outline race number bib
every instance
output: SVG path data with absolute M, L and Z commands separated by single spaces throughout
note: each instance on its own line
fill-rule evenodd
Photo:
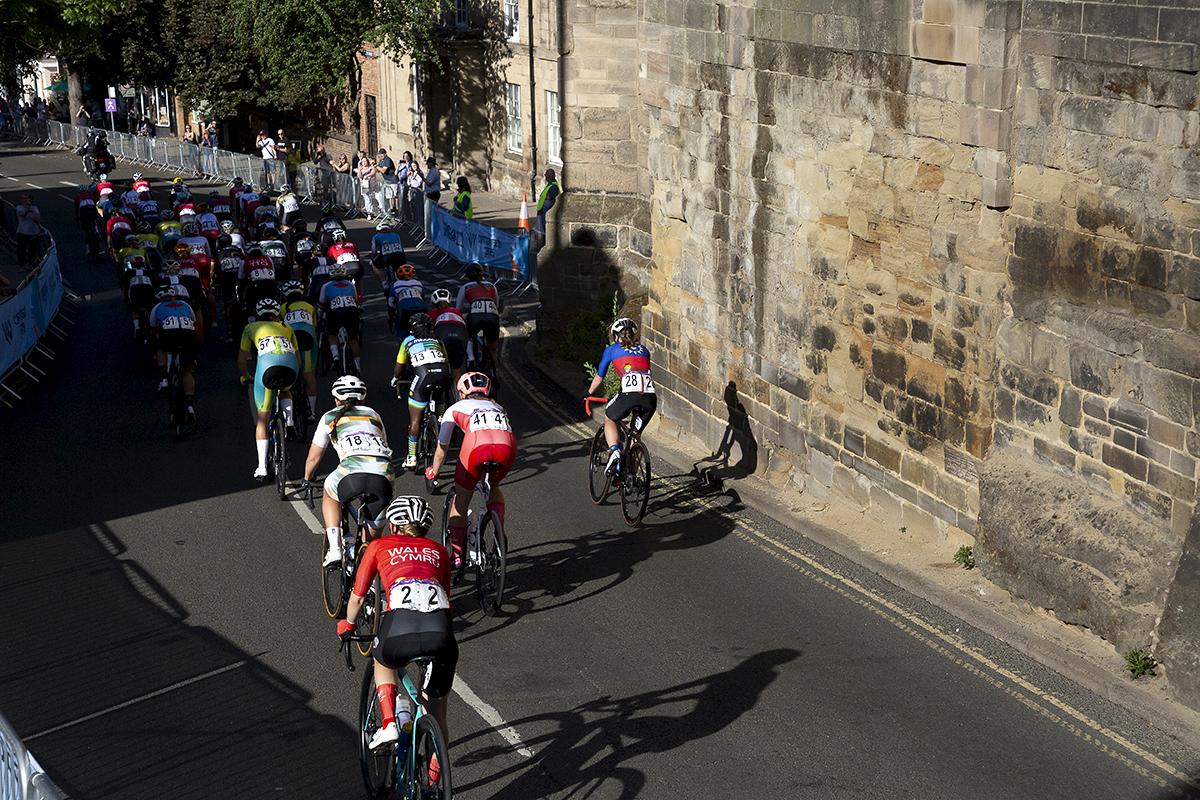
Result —
M 353 456 L 374 456 L 390 458 L 392 452 L 380 435 L 368 432 L 354 432 L 341 437 L 338 441 L 338 450 L 340 458 L 344 459 Z
M 643 393 L 652 394 L 656 392 L 650 373 L 634 372 L 627 372 L 621 378 L 621 392 L 626 393 Z
M 192 242 L 188 244 L 191 255 L 192 254 L 205 254 L 207 246 L 205 242 Z
M 309 253 L 314 249 L 315 245 L 311 239 L 301 239 L 296 244 L 296 249 L 297 253 Z
M 306 310 L 301 309 L 288 311 L 285 317 L 285 323 L 294 328 L 299 324 L 313 325 L 313 321 L 310 313 Z
M 472 413 L 470 420 L 470 427 L 471 431 L 491 430 L 512 431 L 506 413 L 500 410 L 492 410 L 482 410 Z
M 189 267 L 182 267 L 178 273 L 180 277 L 188 277 L 198 279 L 200 278 L 200 274 L 198 268 L 187 266 Z
M 389 242 L 383 244 L 381 248 L 381 254 L 385 256 L 399 253 L 403 254 L 404 250 L 402 244 L 398 242 Z
M 444 363 L 446 359 L 442 352 L 438 348 L 428 347 L 411 353 L 412 363 L 415 367 L 422 367 L 436 363 Z
M 273 281 L 275 278 L 273 268 L 256 268 L 251 270 L 250 277 L 250 281 Z
M 344 309 L 357 308 L 357 303 L 355 297 L 348 295 L 340 295 L 332 298 L 329 304 L 331 309 Z
M 486 314 L 493 315 L 497 314 L 495 302 L 490 298 L 482 298 L 471 301 L 470 314 Z
M 190 317 L 173 316 L 162 319 L 161 326 L 164 331 L 169 330 L 181 330 L 194 331 L 194 322 Z
M 273 259 L 281 259 L 286 258 L 286 250 L 281 246 L 275 246 L 277 247 L 264 248 L 264 255 Z
M 389 594 L 389 610 L 403 609 L 425 613 L 450 609 L 449 599 L 446 592 L 440 584 L 415 580 L 401 580 L 392 585 Z
M 351 262 L 357 262 L 359 257 L 355 254 L 350 252 L 344 252 L 338 254 L 336 261 L 339 264 L 345 264 Z
M 130 280 L 130 286 L 145 285 L 150 285 L 152 282 L 148 276 L 142 275 L 137 275 Z
M 419 287 L 411 286 L 407 286 L 399 289 L 396 294 L 397 300 L 422 299 L 421 289 Z
M 226 257 L 221 260 L 221 267 L 224 272 L 236 273 L 240 271 L 244 263 L 243 260 L 236 257 Z
M 295 354 L 295 349 L 290 339 L 285 337 L 273 336 L 264 336 L 256 342 L 258 355 L 270 353 L 285 354 Z

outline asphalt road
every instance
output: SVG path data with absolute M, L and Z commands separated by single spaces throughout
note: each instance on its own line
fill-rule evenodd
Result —
M 528 363 L 520 334 L 504 341 L 503 397 L 522 444 L 517 466 L 507 482 L 511 585 L 503 616 L 486 618 L 461 588 L 455 596 L 462 656 L 450 714 L 455 795 L 462 798 L 597 798 L 1159 798 L 1200 795 L 1200 754 L 1009 648 L 663 462 L 655 461 L 656 485 L 644 527 L 629 531 L 614 504 L 594 508 L 585 494 L 585 455 L 590 432 L 570 399 Z M 9 611 L 0 622 L 0 708 L 68 796 L 76 798 L 361 797 L 355 726 L 360 673 L 346 672 L 320 593 L 320 542 L 296 508 L 250 478 L 255 463 L 250 410 L 238 391 L 233 354 L 217 343 L 205 347 L 197 375 L 197 424 L 181 442 L 172 440 L 150 362 L 135 352 L 112 267 L 84 263 L 68 200 L 82 175 L 71 155 L 4 143 L 0 152 L 0 191 L 9 199 L 33 185 L 44 219 L 58 239 L 66 277 L 87 300 L 49 379 L 1 421 L 0 592 Z M 395 443 L 402 442 L 406 411 L 385 389 L 395 349 L 376 284 L 370 277 L 364 375 Z M 428 282 L 454 284 L 418 257 L 419 275 Z M 418 476 L 404 475 L 397 490 L 421 493 Z M 359 222 L 351 235 L 362 247 L 373 231 Z

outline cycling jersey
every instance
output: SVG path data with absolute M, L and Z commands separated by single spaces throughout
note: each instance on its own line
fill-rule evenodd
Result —
M 219 220 L 223 221 L 230 218 L 231 211 L 229 202 L 222 198 L 211 198 L 209 202 L 210 210 Z
M 498 294 L 495 286 L 489 282 L 472 282 L 464 285 L 460 290 L 455 307 L 464 314 L 470 336 L 481 330 L 488 343 L 498 340 L 499 334 Z
M 317 340 L 316 323 L 316 309 L 306 301 L 292 301 L 284 305 L 281 310 L 281 315 L 285 323 L 294 331 L 300 352 L 302 371 L 307 372 L 313 372 L 314 363 L 313 355 Z
M 313 305 L 319 305 L 321 292 L 325 285 L 333 279 L 330 273 L 330 264 L 327 258 L 320 256 L 313 256 L 310 263 L 308 298 Z
M 167 353 L 175 353 L 179 355 L 182 369 L 189 367 L 198 345 L 195 315 L 188 303 L 178 298 L 161 302 L 151 310 L 148 325 L 156 332 L 158 348 Z
M 328 250 L 328 256 L 336 263 L 345 263 L 359 260 L 359 254 L 356 246 L 350 242 L 342 242 L 331 246 Z
M 240 196 L 244 193 L 245 189 L 243 185 L 238 184 L 230 188 L 228 196 L 229 203 L 231 207 L 240 207 Z
M 321 290 L 319 302 L 320 306 L 329 310 L 330 314 L 347 311 L 358 311 L 358 306 L 356 289 L 351 281 L 344 279 L 338 279 L 326 283 Z
M 236 288 L 244 266 L 245 258 L 240 248 L 230 246 L 220 249 L 217 261 L 220 270 L 222 295 L 225 302 L 230 303 L 234 301 L 236 294 Z
M 411 363 L 414 371 L 409 392 L 409 405 L 413 408 L 424 409 L 428 404 L 432 393 L 436 387 L 448 388 L 449 372 L 447 355 L 440 342 L 433 338 L 424 339 L 409 335 L 405 338 L 401 344 L 396 361 L 402 367 Z
M 209 241 L 206 237 L 199 235 L 193 236 L 184 236 L 179 239 L 177 244 L 185 244 L 193 254 L 202 254 L 211 258 L 211 250 Z
M 389 289 L 388 300 L 389 308 L 406 310 L 408 309 L 425 310 L 425 303 L 423 297 L 423 284 L 418 280 L 414 279 L 396 280 Z
M 259 195 L 251 191 L 243 191 L 237 198 L 242 217 L 244 219 L 253 219 L 253 212 L 260 204 Z
M 94 198 L 90 192 L 83 192 L 77 194 L 74 199 L 75 214 L 78 221 L 82 223 L 88 223 L 95 219 L 100 215 Z
M 427 538 L 397 535 L 379 537 L 369 544 L 360 561 L 355 583 L 354 593 L 365 597 L 377 573 L 388 598 L 388 609 L 402 609 L 423 613 L 450 611 L 449 593 L 451 577 L 451 560 L 443 545 Z
M 148 195 L 151 191 L 151 187 L 149 181 L 143 178 L 133 181 L 133 190 L 140 195 L 144 193 Z
M 160 237 L 153 233 L 141 233 L 137 235 L 143 249 L 147 251 L 147 255 L 150 255 L 149 250 L 153 249 L 158 252 L 160 244 Z M 158 257 L 161 258 L 161 252 Z
M 300 207 L 298 198 L 292 193 L 286 193 L 280 195 L 278 199 L 278 207 L 285 213 L 299 211 Z
M 339 501 L 338 488 L 343 478 L 353 473 L 364 472 L 386 476 L 390 482 L 394 477 L 391 464 L 392 452 L 387 442 L 386 431 L 378 414 L 370 407 L 353 405 L 337 407 L 325 413 L 317 423 L 312 444 L 325 449 L 332 442 L 339 459 L 339 466 L 325 479 L 324 488 L 332 498 Z
M 220 232 L 220 222 L 217 216 L 210 211 L 199 215 L 196 221 L 202 235 L 209 239 L 215 244 L 216 239 Z
M 124 271 L 119 278 L 119 282 L 125 295 L 127 311 L 142 309 L 148 309 L 153 305 L 154 293 L 154 282 L 152 272 L 147 268 L 132 268 Z
M 434 333 L 443 344 L 451 369 L 460 369 L 464 362 L 468 332 L 466 323 L 461 314 L 454 307 L 448 307 L 444 309 L 435 309 L 429 312 L 434 324 Z
M 240 350 L 256 353 L 254 384 L 255 407 L 261 412 L 269 411 L 273 402 L 274 391 L 288 389 L 295 381 L 300 369 L 297 341 L 294 332 L 285 324 L 275 321 L 259 321 L 246 325 L 240 343 Z
M 137 214 L 142 221 L 157 224 L 160 215 L 157 202 L 151 199 L 147 199 L 139 202 L 137 206 Z
M 258 302 L 266 298 L 275 299 L 278 293 L 275 270 L 271 259 L 263 255 L 252 255 L 245 258 L 239 279 L 247 282 L 245 293 L 246 314 L 253 316 Z
M 615 342 L 605 349 L 596 373 L 604 376 L 611 365 L 620 382 L 620 390 L 605 406 L 605 416 L 615 421 L 625 418 L 636 408 L 642 409 L 636 420 L 636 430 L 643 430 L 655 412 L 657 405 L 656 391 L 651 375 L 651 362 L 649 350 L 640 343 L 628 348 Z
M 179 232 L 180 237 L 182 235 L 180 224 L 174 220 L 173 220 L 159 222 L 155 227 L 155 231 L 161 236 L 165 238 L 167 230 L 173 230 Z
M 97 187 L 97 191 L 101 202 L 108 200 L 110 196 L 114 193 L 116 187 L 112 182 L 108 181 L 98 183 Z
M 312 256 L 316 250 L 317 246 L 315 238 L 311 233 L 307 231 L 293 234 L 291 238 L 291 251 L 295 262 L 300 263 Z
M 190 199 L 177 201 L 173 205 L 173 209 L 177 219 L 186 215 L 194 217 L 195 213 L 195 205 Z
M 483 473 L 483 465 L 487 462 L 496 462 L 500 465 L 493 477 L 497 484 L 507 473 L 516 459 L 517 445 L 507 414 L 501 406 L 494 401 L 486 398 L 469 397 L 452 404 L 443 415 L 439 435 L 439 445 L 449 447 L 456 426 L 464 432 L 464 438 L 460 447 L 455 476 L 456 483 L 471 491 L 476 487 Z
M 254 220 L 255 224 L 260 225 L 268 221 L 274 222 L 278 220 L 278 214 L 275 208 L 269 205 L 261 205 L 254 209 Z
M 106 233 L 111 240 L 114 235 L 114 231 L 120 232 L 123 236 L 133 232 L 131 220 L 127 217 L 118 215 L 109 219 L 106 225 Z
M 393 232 L 382 232 L 376 234 L 372 240 L 371 252 L 375 265 L 381 268 L 385 266 L 398 266 L 406 262 L 404 249 L 398 234 Z
M 130 209 L 136 209 L 136 208 L 141 200 L 137 192 L 131 189 L 124 192 L 121 196 L 121 203 Z
M 263 254 L 271 260 L 276 272 L 276 279 L 280 281 L 286 281 L 290 279 L 291 270 L 288 258 L 287 246 L 280 240 L 274 239 L 260 241 Z
M 340 230 L 344 232 L 345 230 L 343 222 L 335 216 L 330 215 L 321 218 L 318 223 L 317 229 L 322 232 L 327 232 L 331 234 L 335 231 Z

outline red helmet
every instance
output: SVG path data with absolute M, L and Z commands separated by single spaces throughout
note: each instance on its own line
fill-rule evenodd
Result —
M 462 375 L 457 386 L 459 397 L 464 399 L 474 394 L 482 394 L 489 397 L 491 393 L 491 386 L 489 378 L 483 373 L 475 372 L 470 372 Z

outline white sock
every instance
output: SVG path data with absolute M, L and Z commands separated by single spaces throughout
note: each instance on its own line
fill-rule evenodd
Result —
M 330 346 L 331 348 L 332 359 L 336 361 L 339 356 L 339 345 L 334 344 Z
M 329 548 L 340 552 L 341 542 L 341 531 L 340 527 L 330 527 L 326 529 L 327 540 L 329 544 Z
M 294 423 L 293 411 L 294 407 L 292 399 L 288 399 L 280 398 L 280 405 L 283 412 L 286 427 L 287 426 L 292 426 Z
M 268 440 L 264 439 L 256 439 L 256 444 L 258 456 L 258 467 L 261 469 L 265 469 L 267 456 L 268 444 Z
M 309 403 L 309 413 L 315 416 L 317 407 L 317 395 L 315 394 L 308 395 Z

